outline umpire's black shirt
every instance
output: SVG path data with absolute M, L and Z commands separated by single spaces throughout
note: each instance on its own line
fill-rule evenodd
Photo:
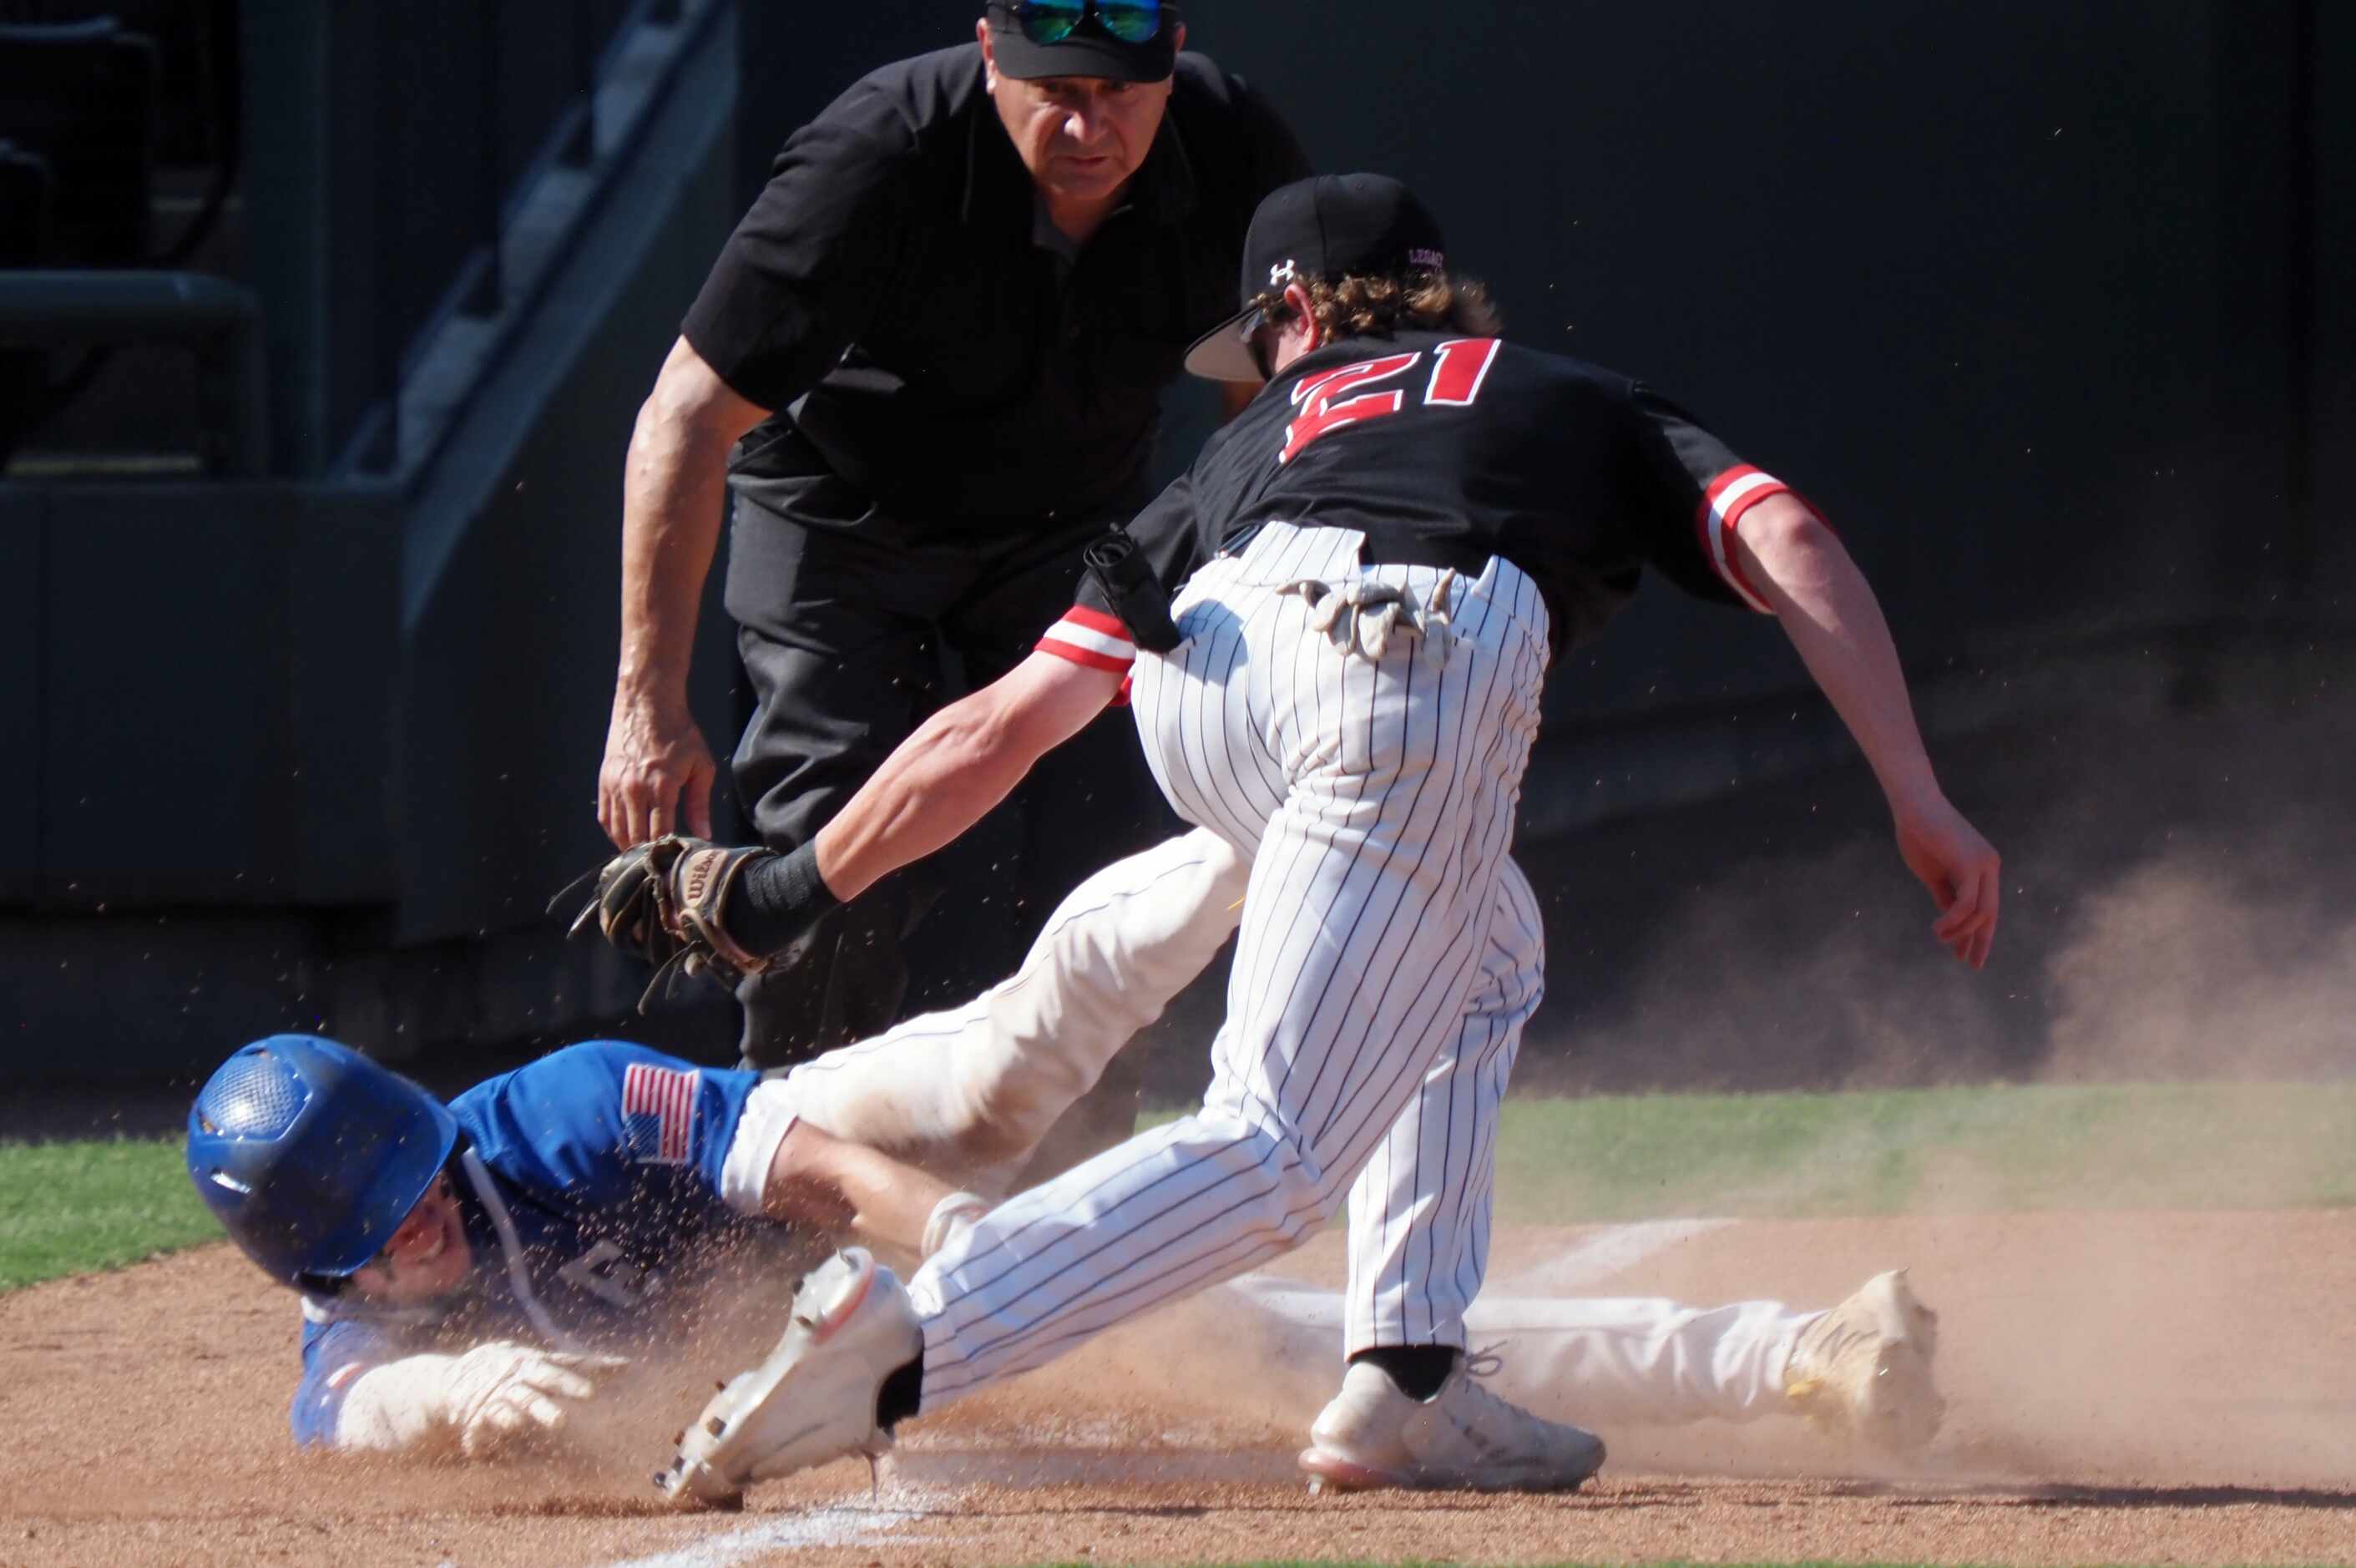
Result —
M 986 91 L 979 43 L 890 64 L 865 78 L 787 142 L 765 189 L 724 248 L 681 330 L 693 348 L 736 393 L 782 413 L 745 437 L 731 465 L 738 494 L 790 513 L 791 479 L 828 468 L 907 521 L 988 528 L 1105 507 L 1131 491 L 1149 456 L 1162 389 L 1176 377 L 1192 338 L 1233 311 L 1242 238 L 1262 195 L 1309 172 L 1290 133 L 1253 92 L 1200 54 L 1179 56 L 1166 117 L 1121 206 L 1076 253 L 1046 224 L 1037 192 Z

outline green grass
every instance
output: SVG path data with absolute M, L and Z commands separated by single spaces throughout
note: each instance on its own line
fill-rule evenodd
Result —
M 2356 1084 L 2040 1088 L 1999 1087 L 1840 1094 L 1674 1095 L 1511 1100 L 1505 1110 L 1499 1155 L 1499 1217 L 1518 1224 L 1627 1220 L 1694 1215 L 1810 1216 L 2039 1209 L 2226 1208 L 2356 1206 Z M 177 1139 L 0 1145 L 0 1292 L 45 1279 L 123 1265 L 220 1234 L 186 1181 Z
M 0 1145 L 0 1292 L 44 1280 L 117 1267 L 220 1236 L 220 1228 L 198 1199 L 186 1176 L 178 1138 Z
M 1542 1224 L 1710 1215 L 1800 1217 L 2066 1208 L 2254 1208 L 2356 1206 L 2356 1083 L 2062 1087 L 1985 1087 L 1879 1092 L 1613 1096 L 1508 1101 L 1498 1151 L 1498 1216 L 1507 1222 Z
M 1510 1220 L 1622 1220 L 1697 1214 L 1807 1216 L 2073 1208 L 2256 1208 L 2356 1205 L 2356 1084 L 1998 1087 L 1855 1093 L 1612 1097 L 1509 1101 L 1498 1152 L 1501 1211 Z

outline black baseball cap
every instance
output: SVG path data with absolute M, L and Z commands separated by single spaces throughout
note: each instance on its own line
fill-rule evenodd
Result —
M 1162 0 L 1114 0 L 1124 28 L 1154 27 L 1151 36 L 1140 42 L 1129 42 L 1111 30 L 1097 0 L 1030 0 L 1033 10 L 1047 13 L 1046 22 L 1070 30 L 1053 43 L 1034 42 L 1023 25 L 1026 0 L 988 0 L 986 10 L 991 29 L 993 56 L 1000 73 L 1015 80 L 1080 77 L 1149 83 L 1168 80 L 1173 73 L 1181 16 L 1178 7 Z
M 1404 184 L 1387 176 L 1363 174 L 1312 177 L 1280 188 L 1264 198 L 1251 220 L 1244 244 L 1240 292 L 1244 309 L 1199 338 L 1189 349 L 1184 366 L 1191 374 L 1217 381 L 1257 381 L 1264 378 L 1244 339 L 1257 312 L 1251 302 L 1263 291 L 1296 278 L 1338 279 L 1349 275 L 1382 276 L 1445 267 L 1445 242 L 1437 220 Z

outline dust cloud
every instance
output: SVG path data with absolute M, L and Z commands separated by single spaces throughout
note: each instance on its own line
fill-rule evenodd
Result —
M 2345 897 L 2313 853 L 2286 838 L 2254 853 L 2246 844 L 2187 845 L 2132 869 L 2084 899 L 2070 939 L 2047 962 L 2047 982 L 2055 1003 L 2040 1078 L 2050 1081 L 2337 1077 L 2356 1070 L 2356 920 L 2337 906 Z
M 1916 1473 L 1967 1483 L 1997 1477 L 2079 1486 L 2144 1484 L 2348 1488 L 2356 1466 L 2356 1210 L 2298 1208 L 2346 1186 L 2356 1124 L 2286 1114 L 2281 1084 L 2343 1082 L 2356 1073 L 2356 840 L 2338 744 L 2308 732 L 2241 723 L 2149 736 L 2029 779 L 2027 801 L 1977 811 L 2008 859 L 1997 961 L 1974 976 L 1931 949 L 1921 890 L 1892 877 L 1894 856 L 1879 832 L 1826 833 L 1721 861 L 1660 905 L 1620 1000 L 1573 1000 L 1569 1040 L 1538 1023 L 1538 1087 L 1621 1090 L 1864 1089 L 1981 1083 L 2198 1085 L 2200 1114 L 2159 1130 L 2092 1122 L 2055 1165 L 2087 1174 L 2019 1212 L 2020 1177 L 1970 1153 L 1923 1155 L 1922 1215 L 1843 1222 L 1888 1241 L 1858 1265 L 1914 1262 L 1917 1285 L 1947 1320 L 1940 1363 L 1951 1419 Z M 1842 1462 L 1772 1426 L 1636 1434 L 1614 1450 L 1627 1464 L 1738 1472 Z M 1612 1287 L 1748 1294 L 1778 1289 L 1777 1221 L 1745 1223 L 1760 1251 L 1686 1279 L 1644 1274 Z M 1631 829 L 1616 845 L 1643 865 L 1694 851 Z M 2179 1209 L 2136 1202 L 2137 1169 L 2158 1172 Z M 1816 1185 L 1804 1167 L 1787 1182 L 1794 1195 Z M 1775 1196 L 1746 1191 L 1749 1212 Z

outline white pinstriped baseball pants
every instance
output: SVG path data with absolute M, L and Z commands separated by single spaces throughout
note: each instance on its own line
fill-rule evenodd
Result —
M 1284 585 L 1312 577 L 1338 587 L 1360 576 L 1430 594 L 1440 574 L 1423 567 L 1359 567 L 1356 532 L 1269 524 L 1242 553 L 1196 573 L 1174 609 L 1186 643 L 1168 656 L 1140 658 L 1132 703 L 1150 761 L 1177 811 L 1254 854 L 1210 1088 L 1198 1113 L 1136 1138 L 998 1208 L 921 1269 L 909 1287 L 925 1328 L 924 1409 L 1049 1360 L 1108 1326 L 1284 1252 L 1333 1216 L 1352 1192 L 1348 1350 L 1381 1343 L 1463 1343 L 1462 1316 L 1485 1262 L 1494 1116 L 1522 1025 L 1539 993 L 1537 905 L 1506 854 L 1547 659 L 1546 610 L 1530 579 L 1502 560 L 1457 590 L 1449 657 L 1435 670 L 1414 638 L 1396 636 L 1379 660 L 1339 650 Z

